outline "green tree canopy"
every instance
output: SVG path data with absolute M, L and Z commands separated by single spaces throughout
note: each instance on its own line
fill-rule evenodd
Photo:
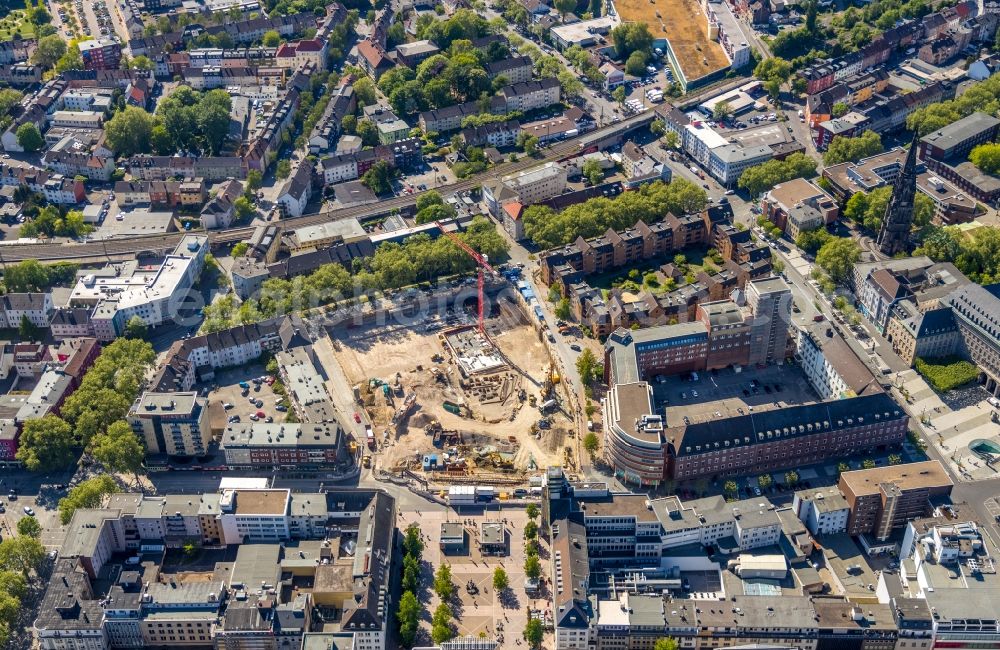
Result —
M 835 238 L 822 245 L 816 255 L 816 262 L 830 277 L 834 282 L 841 282 L 846 279 L 860 257 L 860 247 L 851 237 Z
M 880 153 L 884 150 L 880 136 L 871 130 L 866 130 L 858 137 L 835 136 L 824 154 L 824 164 L 828 166 L 846 162 L 855 162 L 861 159 Z
M 23 425 L 16 457 L 31 472 L 45 472 L 66 469 L 75 459 L 74 449 L 76 443 L 71 426 L 65 421 L 56 415 L 47 415 L 43 418 L 26 420 Z
M 784 160 L 773 159 L 762 164 L 750 167 L 743 172 L 738 181 L 738 186 L 753 195 L 757 196 L 778 184 L 797 178 L 808 178 L 815 175 L 817 167 L 816 161 L 805 154 L 799 153 L 793 153 Z
M 96 508 L 100 506 L 106 496 L 118 491 L 118 485 L 110 475 L 104 474 L 83 481 L 73 488 L 59 501 L 58 508 L 60 515 L 60 520 L 63 525 L 68 524 L 76 510 L 80 508 Z
M 16 132 L 16 137 L 18 145 L 28 152 L 38 152 L 44 145 L 44 141 L 38 128 L 33 122 L 28 121 L 20 125 Z
M 986 174 L 995 174 L 1000 172 L 1000 144 L 996 143 L 985 143 L 977 146 L 973 148 L 969 156 L 969 161 Z

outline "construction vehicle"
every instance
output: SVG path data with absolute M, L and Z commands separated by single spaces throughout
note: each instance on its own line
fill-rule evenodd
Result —
M 456 415 L 462 416 L 463 414 L 461 405 L 448 401 L 444 401 L 442 405 L 445 410 Z
M 376 443 L 374 435 L 372 428 L 370 424 L 365 425 L 367 444 L 371 450 L 374 450 Z

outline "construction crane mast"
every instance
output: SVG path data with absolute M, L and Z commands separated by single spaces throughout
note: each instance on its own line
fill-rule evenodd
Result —
M 499 276 L 498 271 L 489 264 L 487 257 L 481 254 L 470 247 L 457 235 L 446 230 L 444 225 L 440 222 L 435 222 L 441 233 L 447 237 L 476 262 L 478 267 L 478 328 L 481 334 L 486 335 L 484 320 L 484 270 L 488 271 L 494 276 Z

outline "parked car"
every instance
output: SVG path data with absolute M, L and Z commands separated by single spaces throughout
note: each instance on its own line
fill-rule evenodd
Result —
M 26 515 L 30 516 L 34 516 L 34 512 L 32 508 L 27 506 L 24 506 L 23 511 Z

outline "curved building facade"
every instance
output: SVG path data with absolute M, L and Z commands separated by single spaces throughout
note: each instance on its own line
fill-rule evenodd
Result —
M 605 461 L 613 467 L 616 477 L 624 483 L 645 486 L 657 486 L 664 480 L 665 460 L 663 433 L 664 425 L 662 416 L 654 415 L 652 389 L 645 381 L 623 384 L 614 384 L 603 401 L 603 417 L 605 425 L 605 444 L 604 449 Z

